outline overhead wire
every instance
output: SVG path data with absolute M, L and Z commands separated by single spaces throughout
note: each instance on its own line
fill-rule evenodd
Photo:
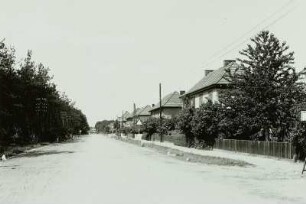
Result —
M 202 64 L 202 68 L 207 66 L 211 64 L 221 57 L 223 57 L 231 52 L 235 49 L 237 48 L 248 41 L 249 41 L 249 37 L 245 39 L 242 39 L 247 36 L 255 30 L 257 29 L 263 24 L 268 21 L 276 15 L 281 12 L 291 4 L 297 0 L 289 0 L 289 1 L 278 9 L 272 14 L 268 17 L 263 20 L 259 23 L 257 24 L 248 31 L 235 40 L 233 41 L 229 44 L 216 52 L 210 56 L 210 60 L 208 60 L 203 66 Z M 285 17 L 297 7 L 297 5 L 288 10 L 284 13 L 262 28 L 262 29 L 266 29 L 271 26 L 273 25 Z

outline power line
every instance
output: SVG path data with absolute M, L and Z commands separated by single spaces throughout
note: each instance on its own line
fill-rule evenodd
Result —
M 257 24 L 248 31 L 235 40 L 230 43 L 226 46 L 216 52 L 209 57 L 213 59 L 211 59 L 206 62 L 202 67 L 209 65 L 217 59 L 218 59 L 224 56 L 243 44 L 249 40 L 249 38 L 246 39 L 237 45 L 236 44 L 243 38 L 247 36 L 251 33 L 256 29 L 260 27 L 262 24 L 266 22 L 294 2 L 296 0 L 289 0 L 288 2 L 278 9 L 272 14 L 268 17 L 263 20 L 259 23 Z M 287 12 L 282 15 L 278 17 L 273 21 L 264 27 L 262 28 L 265 29 L 276 23 L 280 20 L 286 16 L 293 10 L 298 6 L 296 4 L 296 6 L 288 10 L 287 11 Z M 227 50 L 233 46 L 234 46 L 231 50 Z M 227 51 L 224 53 L 222 55 L 222 51 Z
M 286 7 L 291 4 L 292 0 L 289 1 L 277 10 L 272 14 L 266 18 L 264 19 L 253 27 L 248 31 L 240 36 L 223 48 L 217 51 L 210 56 L 210 58 L 218 54 L 224 50 L 224 48 L 227 48 L 232 46 L 235 45 L 237 41 L 240 41 L 240 39 L 250 34 L 253 30 L 257 29 L 260 25 L 264 23 Z

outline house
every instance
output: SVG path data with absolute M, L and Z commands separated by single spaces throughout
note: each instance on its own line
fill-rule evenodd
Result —
M 127 127 L 132 127 L 134 123 L 134 114 L 133 113 L 129 113 L 126 117 L 126 123 Z
M 162 98 L 161 103 L 161 107 L 160 109 L 160 104 L 159 102 L 154 105 L 150 111 L 153 118 L 154 117 L 159 117 L 161 110 L 162 116 L 162 117 L 170 119 L 177 115 L 181 110 L 183 106 L 183 102 L 180 96 L 184 94 L 184 91 L 179 92 L 175 91 L 175 92 L 169 94 Z
M 219 101 L 219 96 L 221 91 L 229 88 L 229 81 L 227 81 L 224 77 L 228 68 L 232 71 L 234 71 L 238 68 L 238 64 L 233 60 L 224 60 L 223 65 L 223 66 L 218 69 L 214 70 L 205 70 L 205 74 L 203 78 L 197 83 L 187 92 L 181 97 L 184 102 L 184 106 L 189 106 L 197 108 L 200 107 L 201 104 L 205 103 L 209 100 L 210 100 L 214 103 Z
M 146 107 L 136 109 L 134 117 L 135 123 L 137 125 L 142 125 L 144 121 L 145 122 L 151 115 L 151 113 L 149 111 L 151 110 L 151 106 L 149 105 L 145 106 Z
M 127 118 L 130 114 L 127 110 L 122 116 L 122 121 L 123 127 L 129 127 L 129 123 L 127 122 Z
M 117 120 L 119 123 L 121 128 L 122 127 L 128 127 L 129 124 L 127 122 L 127 117 L 131 114 L 127 111 L 125 111 L 119 118 L 117 115 Z

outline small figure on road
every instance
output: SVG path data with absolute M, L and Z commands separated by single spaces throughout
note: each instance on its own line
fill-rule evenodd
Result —
M 6 161 L 7 160 L 5 154 L 3 154 L 1 158 L 3 160 L 1 161 Z

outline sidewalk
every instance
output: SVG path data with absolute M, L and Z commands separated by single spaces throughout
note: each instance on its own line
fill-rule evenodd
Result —
M 126 142 L 132 143 L 140 146 L 153 148 L 162 151 L 166 152 L 169 156 L 176 156 L 179 160 L 182 154 L 188 155 L 182 158 L 187 161 L 188 161 L 188 157 L 194 155 L 201 156 L 205 158 L 209 158 L 228 159 L 231 166 L 245 166 L 249 169 L 247 171 L 252 175 L 261 177 L 265 176 L 270 177 L 281 179 L 290 178 L 300 178 L 303 166 L 303 162 L 294 163 L 293 160 L 286 159 L 282 159 L 271 157 L 259 155 L 255 155 L 246 153 L 235 152 L 223 150 L 216 149 L 212 150 L 203 150 L 184 147 L 175 145 L 171 143 L 167 142 L 152 141 L 138 140 L 123 138 L 125 139 L 120 138 L 120 140 L 124 140 Z M 218 165 L 220 162 L 207 163 L 207 161 L 201 162 L 197 158 L 193 161 L 209 164 L 214 164 Z M 306 187 L 306 179 L 303 179 L 305 184 Z M 228 162 L 224 165 L 228 166 Z M 193 162 L 192 161 L 193 157 L 189 161 Z M 223 165 L 222 161 L 220 165 Z

